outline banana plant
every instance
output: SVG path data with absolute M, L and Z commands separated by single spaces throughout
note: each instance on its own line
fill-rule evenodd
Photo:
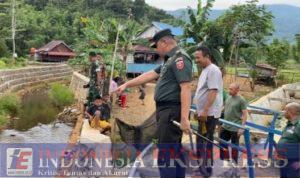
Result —
M 222 37 L 222 31 L 220 27 L 214 21 L 210 21 L 208 20 L 209 14 L 215 0 L 207 0 L 205 6 L 202 7 L 202 1 L 198 0 L 198 3 L 196 13 L 194 13 L 193 9 L 189 8 L 188 10 L 189 18 L 190 22 L 185 25 L 184 30 L 184 37 L 187 38 L 191 38 L 194 40 L 195 44 L 193 44 L 187 45 L 187 53 L 192 54 L 199 45 L 204 45 L 210 48 L 212 52 L 212 56 L 214 61 L 219 67 L 223 67 L 224 65 L 223 58 L 220 52 L 220 48 L 221 48 L 224 41 Z

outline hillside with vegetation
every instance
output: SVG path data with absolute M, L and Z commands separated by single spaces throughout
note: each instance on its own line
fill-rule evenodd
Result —
M 91 50 L 102 53 L 108 73 L 112 68 L 112 60 L 118 35 L 118 53 L 115 68 L 118 75 L 125 75 L 125 62 L 132 49 L 133 44 L 137 43 L 147 45 L 146 41 L 136 39 L 139 33 L 146 29 L 153 21 L 159 21 L 184 28 L 184 36 L 178 36 L 181 46 L 191 54 L 194 52 L 196 46 L 200 44 L 208 46 L 212 50 L 215 62 L 222 67 L 227 66 L 235 68 L 235 75 L 240 67 L 251 69 L 257 63 L 267 63 L 281 70 L 291 70 L 287 64 L 288 60 L 295 63 L 294 68 L 300 61 L 300 36 L 295 32 L 292 36 L 294 43 L 276 36 L 278 16 L 282 17 L 286 14 L 294 15 L 295 11 L 279 13 L 280 9 L 271 11 L 268 6 L 257 6 L 258 0 L 250 0 L 245 4 L 235 5 L 224 11 L 219 11 L 212 19 L 210 14 L 214 14 L 213 8 L 214 0 L 198 1 L 198 9 L 187 9 L 186 20 L 182 21 L 162 10 L 150 6 L 143 0 L 107 0 L 24 0 L 0 0 L 0 68 L 19 66 L 25 66 L 30 47 L 38 48 L 52 40 L 63 40 L 77 53 L 77 57 L 68 62 L 72 65 L 80 65 L 83 71 L 87 71 L 88 67 L 87 53 Z M 16 52 L 19 57 L 14 60 L 10 59 L 15 47 Z M 195 43 L 188 43 L 185 39 L 192 38 Z M 255 71 L 247 72 L 255 78 Z M 281 32 L 285 35 L 292 35 L 287 32 Z M 288 21 L 280 18 L 279 21 Z M 295 16 L 293 20 L 300 18 Z
M 274 38 L 283 39 L 285 39 L 291 42 L 295 42 L 295 40 L 294 36 L 296 33 L 300 33 L 300 7 L 281 4 L 270 4 L 272 5 L 267 5 L 265 6 L 267 10 L 273 14 L 274 18 L 273 20 L 274 28 L 275 29 L 273 35 Z M 184 21 L 189 20 L 188 12 L 187 9 L 177 9 L 179 10 L 169 11 L 167 12 L 176 18 L 184 20 Z M 209 15 L 209 19 L 213 20 L 216 19 L 224 14 L 228 9 L 221 10 L 217 9 L 212 9 Z M 196 10 L 193 11 L 196 12 Z
M 146 4 L 144 0 L 138 0 L 134 1 L 130 0 L 108 0 L 39 0 L 0 0 L 0 57 L 10 56 L 9 54 L 12 50 L 12 36 L 11 32 L 12 22 L 12 5 L 14 2 L 16 29 L 15 41 L 16 43 L 16 53 L 20 56 L 25 56 L 28 54 L 31 47 L 38 48 L 52 40 L 57 39 L 62 40 L 72 47 L 77 47 L 77 44 L 81 42 L 84 37 L 85 19 L 96 19 L 99 21 L 106 19 L 119 19 L 120 22 L 132 21 L 138 23 L 140 27 L 145 27 L 152 21 L 168 21 L 170 24 L 175 18 L 164 11 L 157 9 Z

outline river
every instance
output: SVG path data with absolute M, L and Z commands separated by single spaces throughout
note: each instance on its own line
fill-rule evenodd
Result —
M 12 120 L 8 126 L 8 128 L 0 133 L 0 143 L 67 143 L 70 134 L 73 128 L 63 123 L 52 124 L 55 120 L 56 116 L 60 111 L 60 109 L 52 105 L 49 97 L 48 96 L 48 89 L 38 89 L 23 96 L 19 113 L 17 113 L 15 119 Z

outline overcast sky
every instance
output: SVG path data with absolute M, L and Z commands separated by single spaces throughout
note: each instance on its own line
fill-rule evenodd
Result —
M 168 10 L 173 10 L 185 8 L 188 6 L 191 6 L 192 8 L 196 8 L 197 4 L 197 0 L 144 0 L 150 5 L 161 9 Z M 229 7 L 234 4 L 243 3 L 247 1 L 248 0 L 217 0 L 214 2 L 214 6 L 213 9 L 225 9 Z M 300 0 L 259 0 L 259 4 L 286 4 L 290 5 L 299 6 L 300 8 Z M 202 1 L 205 2 L 205 0 Z

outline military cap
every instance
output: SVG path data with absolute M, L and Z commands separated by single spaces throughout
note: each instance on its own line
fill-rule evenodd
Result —
M 174 36 L 171 31 L 170 29 L 166 29 L 162 30 L 156 33 L 151 40 L 151 42 L 152 42 L 150 46 L 153 48 L 156 48 L 157 46 L 157 42 L 162 38 L 166 36 Z
M 89 51 L 89 56 L 92 57 L 93 57 L 97 56 L 96 52 L 92 51 L 90 53 Z

